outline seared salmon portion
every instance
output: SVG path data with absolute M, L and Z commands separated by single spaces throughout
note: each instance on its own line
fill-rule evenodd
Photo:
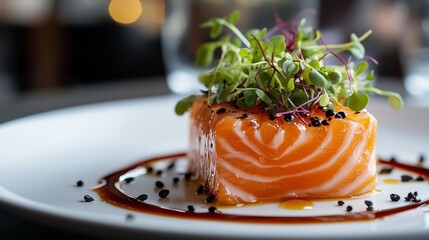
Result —
M 327 118 L 322 110 L 315 108 L 309 115 L 327 121 L 330 125 L 309 126 L 296 118 L 290 123 L 279 117 L 271 120 L 269 114 L 258 108 L 249 109 L 245 111 L 227 104 L 223 104 L 208 106 L 207 99 L 201 99 L 194 103 L 190 112 L 190 147 L 189 151 L 190 169 L 204 186 L 208 193 L 216 195 L 217 204 L 230 205 L 245 203 L 279 201 L 294 198 L 304 198 L 308 199 L 346 197 L 360 195 L 372 191 L 376 185 L 376 165 L 375 144 L 377 121 L 371 114 L 365 111 L 356 113 L 345 107 L 339 109 L 346 114 L 346 118 Z

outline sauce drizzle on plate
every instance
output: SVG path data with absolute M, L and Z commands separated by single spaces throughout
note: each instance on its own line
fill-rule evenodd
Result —
M 399 207 L 381 210 L 351 212 L 340 214 L 313 216 L 258 216 L 244 215 L 226 214 L 219 212 L 197 212 L 182 210 L 162 208 L 161 206 L 154 205 L 140 201 L 126 194 L 119 188 L 120 184 L 118 184 L 128 172 L 138 168 L 142 168 L 150 169 L 152 164 L 159 161 L 167 161 L 171 163 L 180 158 L 186 157 L 186 153 L 179 153 L 179 154 L 157 157 L 145 160 L 128 167 L 112 173 L 102 178 L 102 184 L 93 190 L 100 196 L 101 200 L 117 207 L 139 212 L 164 216 L 198 220 L 225 221 L 248 223 L 269 224 L 286 224 L 321 223 L 372 220 L 377 219 L 426 206 L 429 204 L 429 199 Z M 413 166 L 392 161 L 388 161 L 380 159 L 379 162 L 383 164 L 388 165 L 429 177 L 429 169 L 418 166 Z

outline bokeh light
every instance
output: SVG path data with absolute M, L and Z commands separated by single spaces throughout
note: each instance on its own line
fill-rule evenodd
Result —
M 124 24 L 127 24 L 135 22 L 140 16 L 142 12 L 142 6 L 139 0 L 112 0 L 110 3 L 109 7 L 109 11 L 110 15 L 116 22 Z

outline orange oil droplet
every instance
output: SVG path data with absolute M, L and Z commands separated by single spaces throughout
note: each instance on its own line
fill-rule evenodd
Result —
M 398 184 L 401 182 L 399 180 L 391 179 L 387 179 L 383 180 L 384 183 L 389 184 Z
M 291 199 L 293 200 L 288 200 L 280 204 L 280 207 L 283 208 L 291 210 L 306 210 L 313 209 L 314 205 L 315 206 L 312 202 L 300 199 Z

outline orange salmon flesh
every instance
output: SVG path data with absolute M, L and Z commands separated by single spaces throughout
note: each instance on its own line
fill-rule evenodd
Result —
M 310 127 L 296 118 L 288 124 L 281 116 L 271 121 L 267 113 L 255 107 L 244 111 L 227 104 L 221 104 L 208 106 L 207 99 L 200 99 L 192 105 L 190 113 L 190 140 L 189 151 L 190 169 L 204 186 L 207 193 L 215 195 L 217 203 L 221 205 L 230 205 L 246 203 L 280 201 L 293 198 L 301 198 L 310 199 L 350 197 L 370 192 L 376 187 L 376 163 L 375 144 L 377 121 L 371 114 L 365 111 L 357 113 L 345 107 L 340 109 L 348 116 L 344 119 L 331 118 L 328 126 Z M 309 114 L 322 120 L 327 119 L 322 110 L 316 108 Z M 225 107 L 225 112 L 217 111 Z M 241 116 L 247 114 L 247 119 Z

